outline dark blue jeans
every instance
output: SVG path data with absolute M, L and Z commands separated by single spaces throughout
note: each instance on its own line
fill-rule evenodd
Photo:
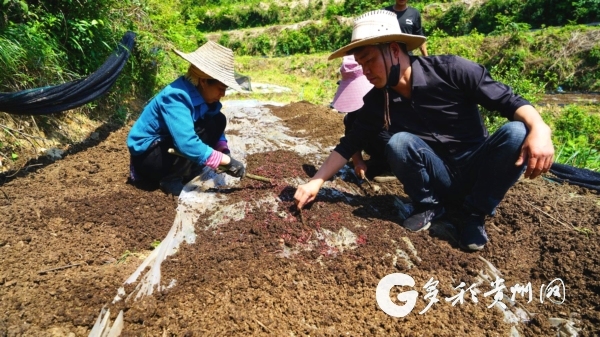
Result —
M 413 202 L 425 204 L 442 204 L 446 206 L 466 206 L 476 212 L 483 214 L 493 215 L 496 207 L 501 201 L 510 187 L 516 182 L 525 169 L 525 165 L 518 166 L 514 165 L 519 156 L 523 142 L 527 134 L 526 128 L 522 122 L 511 122 L 504 125 L 499 129 L 477 148 L 454 155 L 450 158 L 442 159 L 422 140 L 413 134 L 402 132 L 394 134 L 386 146 L 386 155 L 392 171 L 403 185 L 406 192 Z

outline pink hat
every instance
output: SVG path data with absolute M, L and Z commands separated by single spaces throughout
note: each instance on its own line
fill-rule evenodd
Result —
M 343 57 L 342 64 L 340 68 L 342 79 L 339 85 L 333 100 L 332 105 L 335 109 L 341 112 L 352 112 L 359 109 L 364 105 L 363 96 L 373 88 L 373 86 L 363 74 L 362 68 L 355 60 L 353 55 L 348 55 Z

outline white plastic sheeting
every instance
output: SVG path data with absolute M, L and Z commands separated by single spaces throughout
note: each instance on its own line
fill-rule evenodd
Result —
M 123 311 L 120 311 L 113 324 L 111 326 L 110 317 L 110 311 L 104 308 L 103 308 L 89 335 L 91 337 L 115 337 L 119 336 L 122 330 L 124 325 L 123 316 Z

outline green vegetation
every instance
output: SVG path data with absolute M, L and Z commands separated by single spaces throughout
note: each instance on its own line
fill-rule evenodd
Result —
M 92 128 L 108 121 L 123 125 L 135 118 L 146 100 L 184 71 L 187 65 L 170 50 L 192 51 L 210 38 L 235 50 L 237 71 L 252 78 L 252 82 L 274 84 L 290 88 L 289 93 L 271 94 L 231 95 L 226 99 L 246 97 L 284 102 L 304 100 L 317 104 L 329 104 L 337 87 L 339 61 L 327 62 L 327 55 L 350 40 L 352 17 L 393 3 L 370 0 L 322 0 L 303 2 L 277 2 L 254 0 L 243 2 L 231 0 L 76 0 L 38 1 L 2 0 L 0 7 L 0 91 L 11 92 L 31 88 L 57 84 L 87 76 L 103 63 L 126 31 L 131 30 L 137 34 L 135 50 L 117 83 L 108 95 L 75 111 L 51 116 L 11 116 L 0 113 L 0 161 L 5 168 L 10 164 L 17 167 L 31 157 L 31 148 L 73 141 L 90 130 L 75 130 L 74 126 L 87 125 Z M 600 0 L 580 0 L 564 2 L 554 0 L 510 1 L 490 0 L 468 6 L 461 1 L 422 1 L 410 3 L 422 12 L 430 54 L 456 54 L 485 65 L 495 78 L 512 86 L 514 90 L 532 102 L 537 102 L 545 91 L 553 91 L 559 86 L 566 90 L 600 91 L 600 27 L 581 25 L 600 20 Z M 598 170 L 599 141 L 591 135 L 600 135 L 600 123 L 592 112 L 597 106 L 574 105 L 543 115 L 554 130 L 558 161 Z M 493 130 L 504 121 L 492 112 L 484 111 L 485 122 Z
M 129 257 L 136 254 L 128 250 L 126 250 L 119 258 L 118 260 L 117 258 L 116 264 L 120 264 L 125 262 L 127 259 Z
M 244 34 L 235 38 L 224 32 L 217 42 L 230 48 L 238 55 L 273 56 L 286 56 L 300 54 L 309 54 L 321 52 L 332 51 L 341 47 L 345 44 L 344 41 L 349 41 L 351 37 L 351 26 L 345 24 L 341 24 L 336 20 L 330 20 L 332 21 L 318 22 L 307 24 L 297 29 L 282 29 L 276 34 L 266 32 L 254 37 L 250 37 Z
M 580 106 L 571 105 L 566 107 L 560 115 L 553 118 L 546 116 L 546 120 L 553 129 L 553 141 L 556 146 L 556 161 L 578 167 L 585 167 L 592 170 L 600 171 L 600 115 L 589 114 Z
M 153 249 L 155 249 L 160 245 L 161 241 L 157 239 L 154 239 L 156 240 L 152 240 L 154 241 L 150 244 Z
M 295 55 L 291 57 L 275 57 L 266 59 L 247 56 L 236 57 L 235 61 L 238 71 L 251 77 L 253 82 L 274 84 L 291 89 L 290 93 L 276 94 L 251 94 L 250 98 L 283 102 L 308 101 L 316 104 L 327 105 L 331 102 L 336 90 L 340 64 L 327 61 L 327 54 L 312 54 L 310 55 Z

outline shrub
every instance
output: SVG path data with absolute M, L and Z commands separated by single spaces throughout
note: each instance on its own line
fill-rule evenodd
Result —
M 273 49 L 271 44 L 271 40 L 267 34 L 264 33 L 255 38 L 251 45 L 250 52 L 254 55 L 267 56 L 271 55 Z
M 500 14 L 504 16 L 509 17 L 512 21 L 519 11 L 521 7 L 521 1 L 517 0 L 491 0 L 486 2 L 476 9 L 471 22 L 473 28 L 482 33 L 486 34 L 495 30 L 497 25 L 497 20 L 496 15 Z
M 586 0 L 570 1 L 548 0 L 530 0 L 523 3 L 517 15 L 516 19 L 521 22 L 526 22 L 537 28 L 544 26 L 557 26 L 569 24 L 570 22 L 579 23 L 590 23 L 600 19 L 600 0 Z
M 468 33 L 471 29 L 471 20 L 472 14 L 465 4 L 456 4 L 451 6 L 436 22 L 435 28 L 443 31 L 450 35 L 457 36 L 463 35 Z
M 294 54 L 305 54 L 310 52 L 312 47 L 312 42 L 308 36 L 299 31 L 287 29 L 282 31 L 277 41 L 275 53 L 279 56 L 288 56 Z
M 567 106 L 561 115 L 553 121 L 553 140 L 557 149 L 556 157 L 556 161 L 578 167 L 584 167 L 595 170 L 600 170 L 600 117 L 588 113 L 580 107 L 574 106 Z

